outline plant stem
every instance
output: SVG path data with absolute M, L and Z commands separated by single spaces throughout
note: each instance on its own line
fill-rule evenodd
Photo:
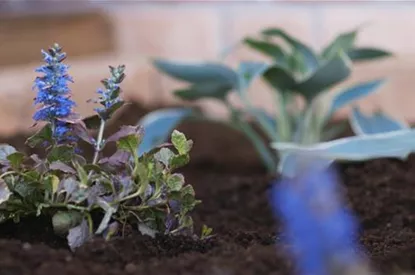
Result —
M 102 119 L 101 120 L 101 121 L 98 134 L 97 141 L 95 147 L 95 151 L 92 164 L 96 164 L 98 160 L 100 151 L 102 150 L 102 145 L 103 137 L 105 126 L 106 121 Z
M 267 169 L 270 173 L 275 173 L 275 172 L 277 168 L 277 163 L 275 160 L 274 156 L 267 147 L 264 143 L 261 138 L 249 124 L 245 122 L 241 121 L 239 121 L 239 127 L 242 132 L 247 136 L 261 157 Z
M 232 122 L 236 122 L 237 129 L 245 134 L 246 136 L 251 142 L 260 156 L 268 171 L 272 174 L 276 172 L 277 166 L 277 162 L 275 159 L 275 155 L 271 153 L 271 152 L 259 135 L 251 126 L 250 124 L 243 120 L 239 117 L 236 110 L 229 102 L 225 102 L 226 106 L 227 106 L 231 113 L 232 118 Z

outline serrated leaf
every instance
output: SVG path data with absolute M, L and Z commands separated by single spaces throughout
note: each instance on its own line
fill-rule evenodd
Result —
M 318 95 L 334 85 L 348 78 L 351 72 L 351 64 L 350 60 L 344 52 L 341 52 L 333 58 L 324 64 L 323 64 L 305 80 L 295 86 L 294 90 L 303 96 L 309 102 L 311 101 Z
M 402 122 L 396 120 L 392 118 L 381 112 L 378 112 L 370 116 L 366 116 L 360 111 L 358 107 L 353 107 L 350 119 L 351 125 L 353 130 L 355 134 L 360 135 L 364 135 L 377 134 L 408 129 L 409 129 L 409 126 Z
M 75 153 L 74 152 L 74 148 L 70 146 L 66 145 L 59 145 L 52 148 L 47 157 L 47 160 L 51 163 L 58 161 L 64 162 L 70 162 L 72 159 Z
M 54 161 L 49 165 L 49 169 L 53 170 L 57 170 L 61 171 L 65 173 L 75 174 L 76 172 L 73 168 L 66 164 L 61 161 Z
M 185 182 L 184 176 L 181 174 L 177 174 L 177 173 L 169 176 L 166 181 L 167 185 L 171 192 L 172 191 L 180 191 L 183 186 Z
M 276 44 L 251 38 L 245 38 L 243 42 L 251 48 L 256 50 L 276 60 L 282 60 L 284 59 L 286 55 L 282 48 Z
M 334 96 L 332 103 L 331 109 L 328 115 L 330 115 L 349 104 L 361 98 L 369 95 L 377 90 L 384 82 L 383 80 L 380 79 L 372 81 L 358 84 L 340 91 Z
M 322 53 L 322 57 L 326 59 L 330 59 L 334 57 L 338 52 L 342 50 L 345 52 L 347 52 L 353 48 L 356 38 L 357 34 L 357 30 L 354 30 L 350 32 L 343 33 L 336 37 L 336 39 L 325 48 Z
M 191 116 L 193 112 L 189 109 L 185 108 L 169 108 L 155 111 L 148 114 L 141 119 L 137 124 L 140 125 L 144 128 L 144 136 L 140 145 L 138 149 L 137 148 L 139 156 L 143 155 L 143 154 L 148 152 L 154 148 L 162 144 L 168 139 L 170 134 L 176 126 L 186 118 Z
M 17 151 L 13 146 L 6 144 L 0 144 L 0 162 L 7 162 L 8 160 L 8 156 L 17 152 Z
M 190 158 L 188 154 L 184 155 L 176 155 L 171 158 L 170 163 L 170 169 L 176 169 L 184 166 L 188 164 L 190 160 Z
M 89 228 L 88 223 L 84 218 L 81 223 L 77 226 L 70 229 L 67 237 L 68 245 L 73 252 L 79 247 L 83 245 L 91 237 Z
M 170 149 L 166 148 L 161 148 L 158 152 L 154 154 L 154 158 L 158 161 L 164 164 L 164 165 L 167 169 L 170 165 L 170 162 L 171 160 L 175 155 Z
M 183 189 L 182 187 L 181 194 L 183 198 L 186 195 L 190 195 L 194 197 L 195 196 L 195 192 L 192 186 L 190 185 L 186 185 Z
M 120 138 L 117 142 L 117 147 L 119 150 L 123 150 L 133 155 L 136 155 L 136 153 L 138 146 L 140 143 L 140 138 L 134 134 L 132 135 L 127 136 Z
M 24 160 L 25 156 L 23 153 L 17 152 L 15 152 L 7 156 L 7 160 L 9 161 L 11 166 L 15 169 L 19 169 Z
M 360 62 L 361 61 L 367 61 L 377 59 L 384 58 L 392 56 L 392 53 L 388 51 L 383 50 L 374 48 L 356 48 L 349 50 L 347 53 L 349 57 L 352 61 Z
M 185 135 L 179 131 L 178 130 L 174 130 L 171 136 L 171 139 L 172 143 L 175 147 L 181 156 L 189 153 L 193 145 L 193 143 L 191 140 L 187 140 Z
M 5 202 L 7 202 L 12 193 L 10 191 L 6 183 L 3 179 L 0 179 L 0 205 L 4 203 Z
M 49 124 L 46 124 L 46 125 L 33 135 L 26 140 L 26 144 L 31 147 L 33 148 L 44 143 L 45 142 L 49 142 L 47 143 L 52 144 L 53 142 L 53 135 L 51 127 Z

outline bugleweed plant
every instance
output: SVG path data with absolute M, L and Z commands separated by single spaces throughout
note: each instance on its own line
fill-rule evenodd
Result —
M 34 88 L 38 91 L 34 101 L 39 107 L 33 117 L 36 122 L 45 124 L 41 129 L 27 140 L 27 146 L 44 148 L 44 156 L 33 155 L 27 156 L 6 144 L 0 145 L 0 222 L 11 220 L 18 222 L 24 217 L 32 215 L 45 215 L 50 217 L 56 234 L 66 236 L 71 249 L 77 248 L 95 235 L 102 235 L 106 240 L 115 235 L 121 235 L 126 225 L 132 226 L 143 233 L 154 237 L 157 234 L 184 234 L 193 236 L 193 223 L 190 214 L 193 209 L 200 201 L 195 198 L 195 192 L 191 185 L 185 183 L 183 175 L 174 171 L 190 162 L 189 155 L 193 142 L 187 139 L 183 133 L 174 130 L 171 135 L 171 142 L 154 147 L 139 149 L 144 138 L 147 134 L 142 126 L 123 126 L 111 136 L 105 138 L 105 125 L 124 103 L 120 95 L 120 85 L 124 78 L 124 66 L 110 67 L 110 77 L 102 81 L 103 89 L 98 89 L 98 97 L 94 102 L 100 104 L 95 116 L 84 119 L 74 112 L 75 103 L 71 98 L 71 91 L 68 84 L 73 80 L 68 74 L 68 65 L 63 63 L 66 56 L 59 45 L 56 44 L 47 51 L 42 51 L 45 64 L 35 70 L 43 75 L 36 78 Z M 85 142 L 93 146 L 95 153 L 92 159 L 86 159 L 80 150 L 79 142 Z M 117 150 L 112 155 L 102 156 L 102 150 L 108 143 L 115 143 Z M 98 128 L 98 134 L 94 137 L 90 128 Z M 204 238 L 209 228 L 205 227 Z M 158 129 L 159 134 L 166 129 Z M 157 122 L 153 117 L 150 121 Z
M 241 131 L 250 139 L 269 171 L 273 173 L 277 170 L 279 156 L 268 147 L 268 141 L 262 139 L 250 124 L 250 120 L 257 122 L 269 140 L 275 143 L 282 142 L 289 142 L 299 145 L 310 145 L 336 138 L 344 129 L 344 125 L 327 127 L 330 119 L 338 110 L 355 101 L 376 91 L 384 80 L 378 79 L 363 83 L 359 83 L 351 87 L 332 91 L 332 88 L 348 78 L 351 73 L 353 63 L 367 61 L 372 61 L 389 56 L 389 52 L 374 48 L 362 48 L 355 46 L 358 31 L 354 30 L 340 35 L 318 54 L 310 47 L 280 29 L 271 28 L 262 31 L 258 37 L 250 37 L 243 40 L 243 44 L 269 57 L 269 62 L 244 61 L 235 69 L 219 62 L 187 63 L 178 63 L 158 59 L 154 61 L 155 66 L 162 72 L 176 79 L 189 83 L 188 87 L 173 92 L 178 98 L 189 101 L 195 101 L 203 99 L 215 99 L 222 103 L 230 111 L 230 117 L 225 123 Z M 248 95 L 248 91 L 251 85 L 258 78 L 262 78 L 269 86 L 273 95 L 277 113 L 271 114 L 264 110 L 253 105 Z M 238 109 L 228 98 L 228 94 L 235 91 L 242 103 L 243 107 Z M 299 104 L 298 98 L 302 99 L 304 107 Z

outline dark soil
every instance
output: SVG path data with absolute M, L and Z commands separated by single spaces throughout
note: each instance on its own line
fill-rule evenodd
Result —
M 267 175 L 250 144 L 243 136 L 224 127 L 212 124 L 195 124 L 188 121 L 178 128 L 195 141 L 191 164 L 183 170 L 187 181 L 194 186 L 198 197 L 204 202 L 193 213 L 197 231 L 204 224 L 214 228 L 215 237 L 199 242 L 184 237 L 159 237 L 154 240 L 132 232 L 123 239 L 117 239 L 107 242 L 97 239 L 85 245 L 74 254 L 65 247 L 65 240 L 54 237 L 48 220 L 25 220 L 17 226 L 11 223 L 0 226 L 0 275 L 52 274 L 69 275 L 97 274 L 101 275 L 142 274 L 197 274 L 222 275 L 263 274 L 292 274 L 292 264 L 283 254 L 282 245 L 278 245 L 277 225 L 268 206 L 267 194 L 272 178 Z M 355 164 L 341 164 L 339 168 L 351 205 L 362 223 L 361 242 L 366 249 L 374 267 L 383 272 L 390 272 L 398 270 L 415 271 L 415 187 L 415 156 L 404 162 L 387 159 Z M 110 128 L 109 133 L 114 132 L 121 124 L 135 124 L 140 116 L 148 112 L 137 105 L 129 106 Z M 26 137 L 22 135 L 1 140 L 22 149 Z

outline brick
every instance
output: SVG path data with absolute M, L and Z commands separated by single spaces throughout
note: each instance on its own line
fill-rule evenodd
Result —
M 394 52 L 395 57 L 385 60 L 355 65 L 351 78 L 338 87 L 341 87 L 362 81 L 366 81 L 384 77 L 388 79 L 387 83 L 377 93 L 359 101 L 358 104 L 364 111 L 370 113 L 378 109 L 382 109 L 398 119 L 404 119 L 413 122 L 415 121 L 415 116 L 411 102 L 415 99 L 415 96 L 410 88 L 412 86 L 413 72 L 415 68 L 415 38 L 409 35 L 412 31 L 411 27 L 415 21 L 413 17 L 415 9 L 411 7 L 403 8 L 374 7 L 370 9 L 354 8 L 350 7 L 343 8 L 327 7 L 323 10 L 322 33 L 323 42 L 326 44 L 341 32 L 348 31 L 362 25 L 363 27 L 358 35 L 357 45 L 362 46 L 371 46 L 383 48 Z M 351 108 L 344 108 L 336 117 L 346 116 L 349 112 Z
M 26 64 L 24 63 L 38 61 L 40 49 L 44 49 L 56 42 L 65 47 L 65 50 L 73 56 L 86 56 L 111 52 L 114 48 L 111 27 L 107 18 L 102 13 L 96 12 L 90 12 L 78 14 L 58 14 L 36 15 L 14 16 L 0 16 L 0 66 Z M 81 42 L 86 40 L 87 43 Z
M 179 60 L 196 60 L 211 59 L 215 57 L 219 50 L 219 38 L 218 34 L 219 26 L 219 19 L 217 14 L 214 9 L 198 8 L 192 8 L 180 9 L 173 6 L 169 8 L 163 7 L 155 7 L 144 9 L 140 9 L 132 6 L 128 9 L 119 9 L 111 13 L 118 35 L 118 50 L 124 54 L 132 56 L 132 59 L 146 59 L 150 70 L 155 70 L 150 62 L 152 57 L 158 57 Z M 172 95 L 172 90 L 180 86 L 178 82 L 157 72 L 152 78 L 153 87 L 157 94 L 160 103 L 170 104 L 177 102 Z
M 399 54 L 410 54 L 415 53 L 415 37 L 410 35 L 413 31 L 412 27 L 415 22 L 413 15 L 415 11 L 415 7 L 411 6 L 404 6 L 393 8 L 387 6 L 381 7 L 371 6 L 370 9 L 357 6 L 345 7 L 340 8 L 334 7 L 327 7 L 323 9 L 322 14 L 322 23 L 321 21 L 323 41 L 325 44 L 331 41 L 335 36 L 341 32 L 351 30 L 361 26 L 361 30 L 358 35 L 357 44 L 361 46 L 376 46 L 391 50 Z
M 217 31 L 219 27 L 217 15 L 213 10 L 201 8 L 185 9 L 158 7 L 142 9 L 140 6 L 136 7 L 132 6 L 127 9 L 121 8 L 114 11 L 111 14 L 118 37 L 119 42 L 118 47 L 119 52 L 128 53 L 136 56 L 155 57 L 194 58 L 211 58 L 215 56 L 218 51 L 219 45 L 219 41 L 217 35 Z

